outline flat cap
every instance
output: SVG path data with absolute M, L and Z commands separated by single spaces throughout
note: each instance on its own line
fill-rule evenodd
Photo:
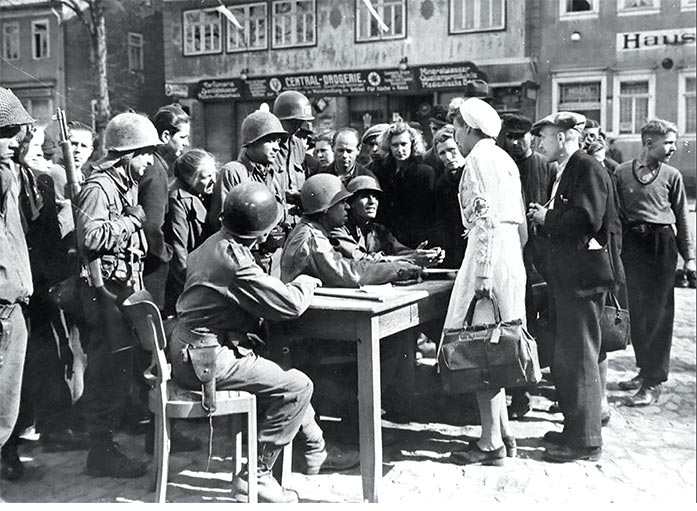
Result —
M 366 130 L 361 138 L 361 143 L 363 144 L 368 142 L 369 140 L 382 134 L 382 132 L 386 130 L 390 125 L 386 123 L 380 123 L 370 127 Z
M 582 133 L 586 122 L 586 117 L 575 112 L 563 111 L 561 112 L 553 113 L 534 123 L 530 132 L 535 136 L 539 135 L 541 129 L 545 126 L 555 126 L 564 130 L 574 129 L 581 133 Z
M 505 114 L 501 116 L 502 122 L 502 130 L 508 133 L 523 134 L 529 132 L 532 127 L 532 122 L 529 118 L 516 114 Z
M 431 111 L 431 115 L 429 121 L 441 127 L 448 123 L 448 108 L 442 105 L 434 105 Z
M 478 98 L 469 98 L 463 102 L 459 108 L 461 116 L 468 126 L 478 129 L 486 135 L 493 138 L 497 137 L 501 129 L 501 119 L 493 107 L 484 101 Z
M 19 100 L 11 90 L 6 88 L 0 87 L 0 128 L 11 126 L 18 126 L 35 123 L 34 119 L 29 115 Z

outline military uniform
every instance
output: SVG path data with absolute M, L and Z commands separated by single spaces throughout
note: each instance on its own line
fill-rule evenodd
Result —
M 170 346 L 174 377 L 181 385 L 199 389 L 201 385 L 189 351 L 201 346 L 215 346 L 215 379 L 217 389 L 250 391 L 255 394 L 261 409 L 258 442 L 280 448 L 291 441 L 301 426 L 314 421 L 314 412 L 310 405 L 313 388 L 312 381 L 296 369 L 284 370 L 276 364 L 255 354 L 252 349 L 249 335 L 259 331 L 260 319 L 279 320 L 294 318 L 303 313 L 310 303 L 315 286 L 301 279 L 285 284 L 265 273 L 256 263 L 250 250 L 236 241 L 227 229 L 223 228 L 190 254 L 188 261 L 186 285 L 177 303 L 178 323 L 174 330 Z M 321 450 L 325 448 L 320 429 L 319 436 L 313 439 Z
M 417 277 L 420 268 L 408 262 L 396 262 L 349 259 L 336 250 L 329 239 L 329 233 L 316 221 L 304 217 L 289 235 L 283 249 L 281 259 L 281 279 L 286 283 L 302 273 L 319 278 L 325 285 L 341 287 L 356 287 L 367 284 L 380 284 Z
M 84 305 L 87 338 L 85 347 L 88 358 L 82 402 L 87 428 L 93 439 L 109 440 L 119 417 L 119 411 L 127 402 L 133 377 L 133 347 L 137 343 L 120 310 L 123 300 L 135 291 L 143 289 L 142 262 L 148 247 L 139 222 L 124 213 L 125 207 L 137 205 L 137 189 L 132 180 L 113 166 L 93 173 L 86 181 L 78 198 L 76 227 L 79 251 L 84 263 L 100 259 L 104 291 L 85 286 L 81 297 Z M 83 276 L 88 273 L 83 266 Z

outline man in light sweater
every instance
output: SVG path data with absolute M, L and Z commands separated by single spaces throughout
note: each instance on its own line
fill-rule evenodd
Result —
M 638 158 L 619 165 L 615 171 L 623 230 L 622 260 L 626 271 L 632 338 L 639 374 L 630 380 L 621 382 L 619 386 L 624 390 L 639 390 L 631 399 L 632 406 L 645 406 L 657 402 L 662 384 L 668 377 L 674 315 L 674 283 L 678 252 L 683 257 L 685 272 L 695 272 L 695 257 L 694 244 L 688 225 L 688 206 L 681 172 L 666 163 L 676 150 L 677 126 L 667 121 L 656 119 L 648 122 L 641 128 L 642 152 Z

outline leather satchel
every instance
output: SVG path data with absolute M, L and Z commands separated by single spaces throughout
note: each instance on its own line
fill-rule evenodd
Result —
M 615 294 L 610 292 L 607 296 L 600 320 L 601 332 L 601 351 L 606 352 L 616 351 L 625 349 L 629 343 L 631 335 L 629 313 L 627 309 L 622 309 Z
M 470 303 L 462 328 L 444 329 L 443 336 L 438 352 L 438 366 L 444 391 L 453 394 L 466 393 L 535 384 L 541 380 L 541 374 L 536 343 L 534 339 L 526 330 L 521 319 L 502 322 L 498 304 L 493 296 L 494 323 L 472 325 L 475 307 L 478 300 L 475 296 Z

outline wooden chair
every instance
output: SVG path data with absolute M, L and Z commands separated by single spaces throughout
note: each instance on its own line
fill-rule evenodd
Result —
M 157 502 L 165 503 L 170 445 L 170 418 L 180 419 L 208 417 L 209 413 L 202 407 L 202 392 L 189 390 L 179 386 L 171 378 L 171 369 L 165 355 L 166 338 L 160 313 L 151 295 L 146 291 L 138 291 L 124 301 L 124 311 L 135 331 L 143 348 L 152 352 L 152 363 L 145 373 L 146 379 L 152 387 L 148 395 L 149 408 L 155 417 L 154 459 L 157 464 L 156 487 Z M 240 473 L 241 465 L 242 437 L 241 414 L 247 414 L 247 446 L 249 503 L 257 503 L 257 434 L 256 395 L 243 391 L 223 391 L 216 391 L 216 400 L 217 408 L 212 416 L 230 415 L 233 423 L 234 447 L 234 474 Z M 287 447 L 282 465 L 285 469 L 290 457 L 290 452 Z M 283 472 L 289 473 L 289 467 Z

